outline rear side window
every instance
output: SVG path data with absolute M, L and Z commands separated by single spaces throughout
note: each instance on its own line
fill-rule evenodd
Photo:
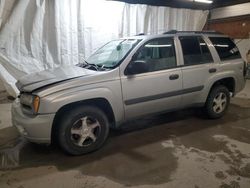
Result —
M 210 39 L 212 43 L 217 51 L 219 56 L 222 61 L 225 60 L 229 60 L 241 58 L 240 52 L 236 46 L 230 38 L 222 37 L 210 37 Z
M 200 64 L 209 63 L 213 62 L 213 60 L 210 52 L 205 42 L 201 37 L 191 36 L 185 36 L 179 38 L 181 43 L 184 59 L 184 65 L 195 65 Z

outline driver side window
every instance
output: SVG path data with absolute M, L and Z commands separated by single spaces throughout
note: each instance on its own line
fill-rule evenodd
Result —
M 176 56 L 175 52 L 174 39 L 169 37 L 167 38 L 160 38 L 152 40 L 148 42 L 141 48 L 139 50 L 136 54 L 137 54 L 133 59 L 133 61 L 141 61 L 145 63 L 147 67 L 147 69 L 140 73 L 158 71 L 168 69 L 176 67 Z

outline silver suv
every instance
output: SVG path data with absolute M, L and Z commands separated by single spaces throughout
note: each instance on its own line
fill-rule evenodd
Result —
M 55 140 L 63 150 L 72 155 L 79 155 L 94 151 L 101 147 L 107 139 L 110 127 L 118 127 L 126 121 L 146 115 L 181 109 L 189 107 L 202 107 L 208 118 L 219 118 L 224 115 L 230 102 L 230 98 L 243 89 L 245 84 L 245 65 L 237 47 L 229 37 L 215 32 L 185 32 L 172 31 L 159 35 L 150 36 L 142 35 L 111 41 L 99 49 L 84 62 L 75 66 L 66 66 L 48 70 L 25 76 L 16 83 L 21 93 L 12 105 L 12 113 L 13 125 L 17 127 L 21 134 L 32 142 L 41 143 L 50 143 Z

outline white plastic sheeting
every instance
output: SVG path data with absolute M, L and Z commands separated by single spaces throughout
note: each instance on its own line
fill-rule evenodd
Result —
M 136 5 L 126 4 L 124 7 L 123 15 L 122 17 L 121 36 L 134 35 L 139 33 L 152 34 L 157 34 L 165 32 L 169 30 L 178 30 L 182 31 L 183 30 L 198 31 L 202 30 L 206 22 L 208 14 L 208 11 L 193 10 L 187 9 L 181 9 L 165 7 L 159 7 L 143 5 Z
M 67 64 L 76 64 L 82 61 L 82 59 L 87 57 L 99 47 L 110 40 L 121 37 L 142 33 L 155 34 L 172 29 L 185 30 L 201 30 L 205 23 L 208 13 L 207 11 L 192 10 L 186 9 L 177 9 L 165 7 L 157 7 L 142 5 L 131 5 L 119 2 L 99 0 L 23 0 L 21 1 L 16 1 L 6 24 L 1 28 L 0 35 L 0 78 L 3 82 L 9 94 L 15 97 L 19 93 L 14 83 L 23 75 Z

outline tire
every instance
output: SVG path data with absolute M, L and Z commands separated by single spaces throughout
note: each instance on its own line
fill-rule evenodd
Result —
M 221 118 L 225 113 L 227 110 L 230 103 L 230 95 L 229 91 L 225 86 L 221 85 L 217 86 L 215 86 L 210 92 L 206 102 L 204 110 L 205 110 L 205 114 L 206 114 L 208 118 L 213 119 Z
M 89 153 L 94 151 L 98 149 L 103 145 L 107 138 L 109 133 L 109 123 L 107 118 L 105 114 L 98 108 L 91 106 L 85 106 L 83 107 L 79 107 L 65 113 L 64 113 L 62 118 L 58 126 L 57 137 L 58 143 L 62 150 L 68 154 L 73 155 L 81 155 Z

